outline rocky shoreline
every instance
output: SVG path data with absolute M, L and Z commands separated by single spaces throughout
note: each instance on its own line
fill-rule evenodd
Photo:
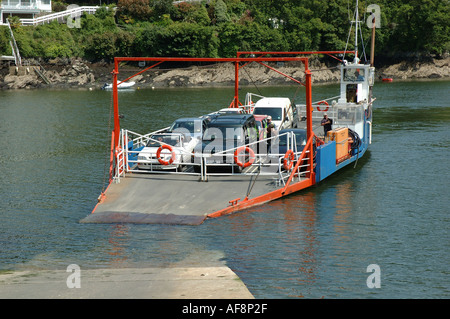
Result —
M 76 58 L 71 59 L 56 59 L 41 63 L 37 61 L 29 61 L 30 65 L 39 65 L 49 83 L 46 83 L 45 79 L 32 71 L 25 75 L 10 75 L 9 64 L 3 63 L 0 67 L 0 89 L 22 89 L 45 88 L 78 89 L 99 89 L 106 83 L 111 83 L 112 77 L 113 64 L 104 62 L 92 63 Z M 229 86 L 234 84 L 234 65 L 229 63 L 210 65 L 198 65 L 181 68 L 157 69 L 137 75 L 131 80 L 136 82 L 135 86 L 140 88 L 159 87 L 196 87 Z M 402 62 L 383 67 L 377 68 L 376 73 L 377 78 L 391 78 L 395 80 L 432 79 L 450 79 L 450 57 L 440 59 L 430 59 L 426 61 Z M 285 77 L 258 64 L 254 63 L 240 71 L 240 81 L 241 85 L 254 83 L 258 85 L 280 85 L 294 83 Z M 309 66 L 313 74 L 312 79 L 313 83 L 337 83 L 339 79 L 339 70 L 336 65 L 330 66 L 316 59 L 312 59 Z M 304 68 L 300 62 L 273 63 L 272 65 L 278 70 L 300 81 L 304 80 Z M 144 68 L 131 65 L 126 65 L 120 68 L 119 80 L 123 80 Z

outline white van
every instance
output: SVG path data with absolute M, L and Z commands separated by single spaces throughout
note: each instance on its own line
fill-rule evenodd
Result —
M 254 104 L 253 115 L 269 115 L 272 117 L 272 121 L 275 125 L 276 130 L 280 131 L 280 130 L 293 127 L 296 110 L 295 106 L 291 106 L 291 101 L 289 98 L 273 97 L 263 97 Z

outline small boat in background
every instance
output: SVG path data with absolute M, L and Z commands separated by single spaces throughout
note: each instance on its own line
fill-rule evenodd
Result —
M 393 80 L 393 78 L 382 78 L 382 81 L 385 82 L 392 82 Z
M 132 88 L 135 84 L 136 83 L 132 81 L 130 82 L 122 82 L 116 87 L 119 89 L 127 89 Z M 113 88 L 112 84 L 110 83 L 105 83 L 102 88 L 104 90 L 112 90 Z

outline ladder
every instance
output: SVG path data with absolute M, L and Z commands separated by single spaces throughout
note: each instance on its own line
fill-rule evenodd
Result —
M 43 79 L 46 84 L 50 84 L 50 81 L 49 80 L 45 75 L 39 68 L 35 67 L 33 67 L 34 71 Z

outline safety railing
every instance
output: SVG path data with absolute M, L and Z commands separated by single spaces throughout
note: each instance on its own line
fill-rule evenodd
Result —
M 214 153 L 202 153 L 200 148 L 195 149 L 191 152 L 178 147 L 176 156 L 181 158 L 175 160 L 169 165 L 161 165 L 157 160 L 156 154 L 144 152 L 144 147 L 151 141 L 157 142 L 163 145 L 166 144 L 151 138 L 154 134 L 167 133 L 168 127 L 160 130 L 143 135 L 132 131 L 122 129 L 119 141 L 120 147 L 114 153 L 115 160 L 114 181 L 120 183 L 120 178 L 125 176 L 127 172 L 149 174 L 180 174 L 200 176 L 201 180 L 207 181 L 209 176 L 250 175 L 260 175 L 273 176 L 276 185 L 286 185 L 286 182 L 292 174 L 299 180 L 311 172 L 309 151 L 305 145 L 297 145 L 295 135 L 291 132 L 284 133 L 278 136 L 273 137 Z M 288 152 L 280 153 L 278 148 L 272 146 L 285 134 Z M 303 162 L 295 166 L 296 173 L 292 173 L 294 165 L 299 159 Z M 160 157 L 174 155 L 165 155 L 161 150 Z M 150 157 L 150 159 L 144 159 L 143 154 Z M 214 158 L 222 160 L 214 163 Z M 271 144 L 271 147 L 264 147 Z M 243 156 L 243 160 L 238 159 Z
M 16 66 L 21 66 L 22 64 L 21 57 L 19 51 L 19 49 L 16 42 L 9 20 L 7 18 L 7 23 L 6 23 L 8 26 L 11 38 L 10 43 L 11 48 L 15 63 Z
M 42 16 L 35 18 L 29 18 L 31 19 L 26 18 L 20 19 L 22 25 L 26 26 L 43 24 L 48 23 L 55 20 L 61 20 L 69 17 L 74 18 L 81 17 L 82 13 L 93 14 L 97 11 L 96 10 L 100 8 L 99 6 L 82 6 L 78 7 L 59 12 L 54 13 Z

